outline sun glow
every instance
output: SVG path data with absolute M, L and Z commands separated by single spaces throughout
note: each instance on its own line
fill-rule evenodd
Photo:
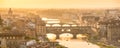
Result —
M 0 0 L 0 7 L 7 8 L 11 8 L 9 7 L 14 8 L 109 8 L 120 7 L 120 5 L 119 7 L 120 1 L 118 0 Z

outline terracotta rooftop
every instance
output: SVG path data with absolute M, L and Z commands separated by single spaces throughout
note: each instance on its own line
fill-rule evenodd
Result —
M 0 36 L 25 36 L 25 34 L 24 33 L 16 32 L 6 32 L 4 33 L 0 33 Z

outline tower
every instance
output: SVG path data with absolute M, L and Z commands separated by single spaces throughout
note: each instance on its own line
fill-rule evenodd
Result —
M 8 13 L 8 15 L 12 16 L 13 12 L 11 8 L 9 8 Z

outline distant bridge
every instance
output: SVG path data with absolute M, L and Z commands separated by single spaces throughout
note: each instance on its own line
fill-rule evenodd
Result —
M 67 27 L 69 26 L 65 27 L 60 26 L 62 27 L 54 27 L 50 26 L 52 27 L 46 27 L 46 34 L 49 33 L 57 34 L 56 35 L 58 39 L 60 35 L 64 33 L 69 33 L 73 35 L 73 38 L 77 38 L 75 37 L 79 34 L 86 34 L 90 35 L 94 32 L 91 27 L 92 26 L 76 26 L 72 27 L 74 26 L 71 26 Z

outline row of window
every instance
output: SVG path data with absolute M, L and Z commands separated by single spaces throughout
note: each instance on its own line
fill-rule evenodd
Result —
M 21 37 L 3 37 L 1 38 L 8 39 L 19 39 Z

